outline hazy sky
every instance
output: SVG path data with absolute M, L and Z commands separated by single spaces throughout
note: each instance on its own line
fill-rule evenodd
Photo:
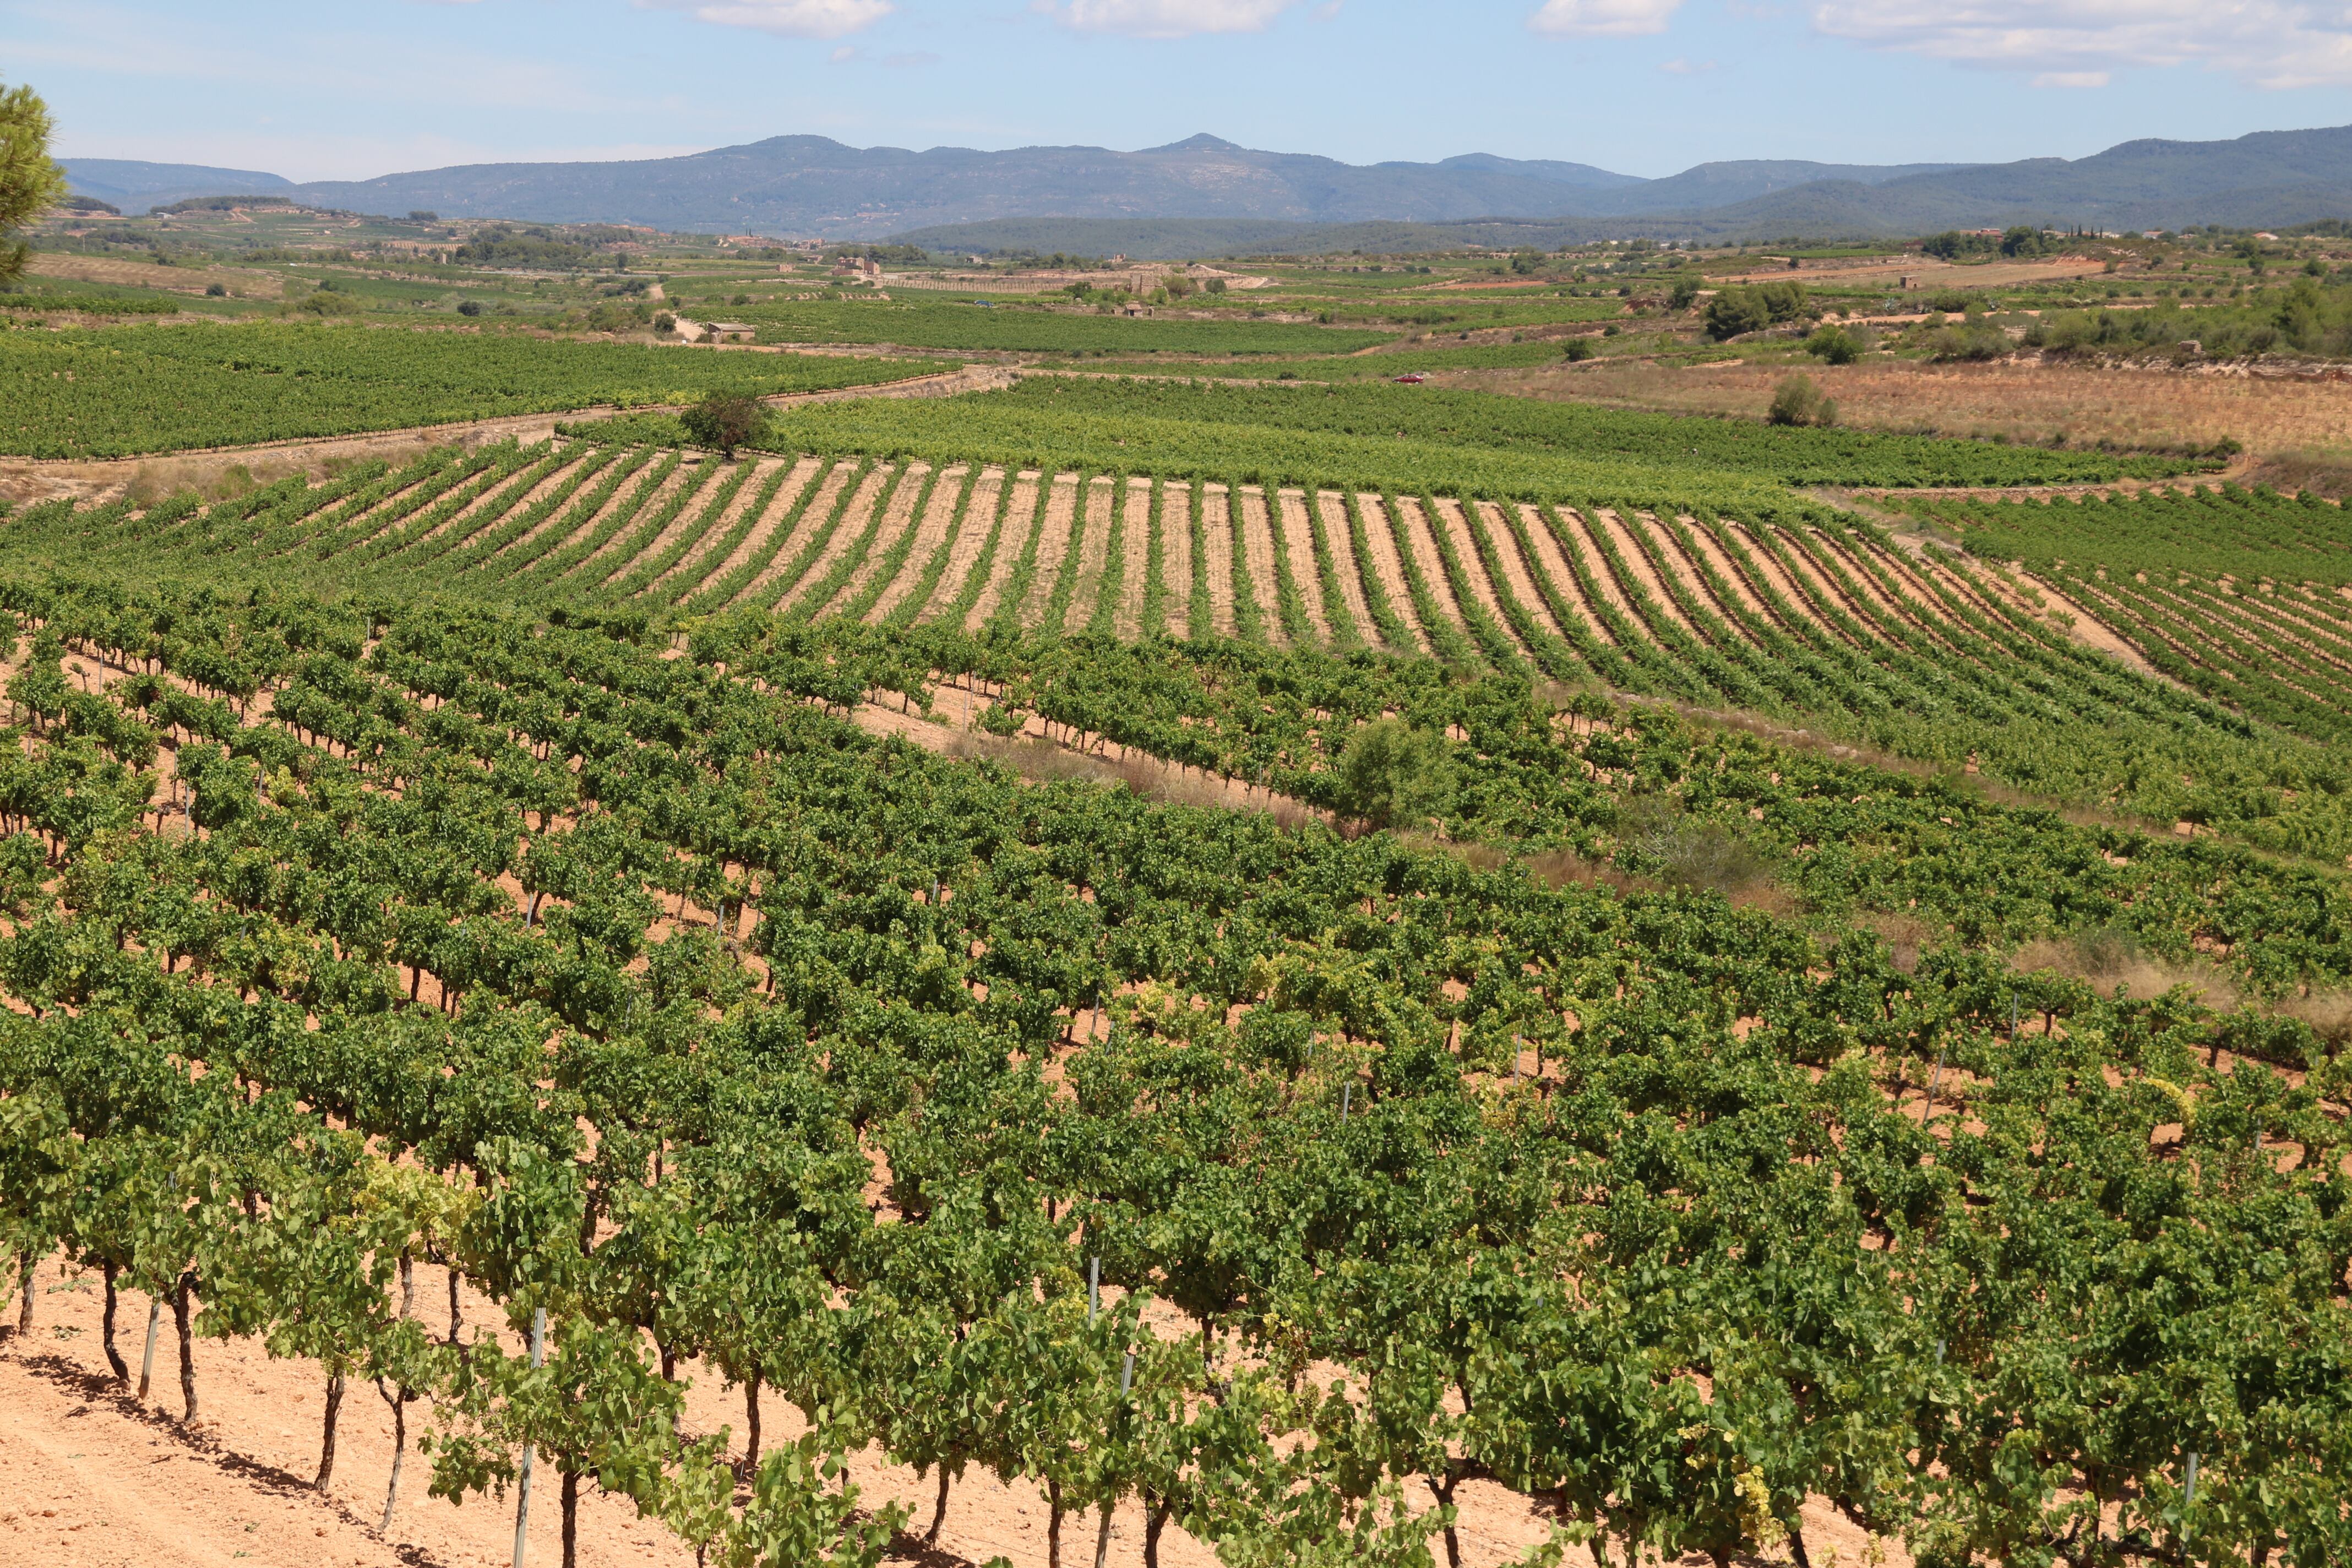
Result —
M 2079 156 L 2136 136 L 2197 140 L 2352 121 L 2352 9 L 2336 0 L 0 0 L 0 79 L 32 82 L 59 116 L 61 154 L 212 163 L 309 178 L 354 178 L 469 161 L 648 156 L 806 132 L 864 146 L 1158 145 L 1204 130 L 1248 145 L 1368 162 L 1479 153 L 1570 160 L 1654 176 L 1714 158 L 1780 157 L 1874 163 Z

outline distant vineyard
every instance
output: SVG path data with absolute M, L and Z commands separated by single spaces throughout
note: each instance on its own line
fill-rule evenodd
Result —
M 915 301 L 819 302 L 725 307 L 726 318 L 757 325 L 761 342 L 888 344 L 928 349 L 1061 353 L 1311 355 L 1351 353 L 1391 339 L 1394 331 L 1250 320 L 1237 315 L 1229 320 L 1130 319 L 1117 315 L 1045 310 L 1032 306 L 929 300 Z
M 715 354 L 677 349 L 400 330 L 256 325 L 237 328 L 142 326 L 54 333 L 0 333 L 0 452 L 39 458 L 101 458 L 338 435 L 501 416 L 683 402 L 719 387 L 769 395 L 877 384 L 948 369 L 939 363 L 820 356 Z
M 291 480 L 225 503 L 31 509 L 6 527 L 23 558 L 185 581 L 192 574 L 398 595 L 420 589 L 574 610 L 601 605 L 672 621 L 762 607 L 803 623 L 823 617 L 1113 637 L 1231 637 L 1276 648 L 1386 650 L 1719 710 L 1784 715 L 1908 756 L 1985 772 L 2037 792 L 2222 826 L 2263 844 L 2342 858 L 2352 846 L 2315 773 L 2339 771 L 2259 718 L 2325 742 L 2336 734 L 2331 708 L 2265 700 L 2291 678 L 2167 679 L 2072 637 L 2050 592 L 1944 552 L 1910 552 L 1842 514 L 1779 498 L 1738 508 L 1627 500 L 1500 500 L 1430 487 L 1319 488 L 841 453 L 751 456 L 732 463 L 672 447 L 568 441 L 430 454 L 401 470 L 362 466 L 320 488 Z M 2200 659 L 2267 658 L 2238 647 L 2200 627 Z M 2343 620 L 2313 608 L 2303 640 L 2327 649 Z
M 949 400 L 854 403 L 794 410 L 778 425 L 778 442 L 803 449 L 948 454 L 1022 464 L 1349 488 L 1423 488 L 1498 496 L 1673 494 L 1764 500 L 1764 487 L 1820 484 L 1902 488 L 2104 482 L 2181 472 L 2182 460 L 1839 429 L 1789 429 L 1749 421 L 1663 415 L 1397 385 L 1235 386 L 1169 378 L 1031 376 L 1006 390 Z
M 2046 603 L 2053 595 L 2068 601 L 2064 613 L 2088 616 L 2129 642 L 2151 666 L 2185 686 L 2292 730 L 2334 741 L 2352 734 L 2352 521 L 2340 507 L 2314 496 L 2294 497 L 2230 486 L 2181 492 L 2027 503 L 1934 503 L 1923 514 L 1958 530 L 1970 551 L 2024 569 L 2021 593 Z

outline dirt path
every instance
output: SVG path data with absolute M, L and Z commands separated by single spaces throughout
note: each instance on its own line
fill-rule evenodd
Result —
M 1647 631 L 1646 618 L 1637 611 L 1626 586 L 1620 579 L 1599 544 L 1594 513 L 1588 510 L 1559 508 L 1555 510 L 1566 530 L 1566 545 L 1576 552 L 1585 568 L 1588 578 L 1608 606 L 1638 631 Z
M 1205 628 L 1192 628 L 1190 622 L 1191 592 L 1195 570 L 1192 534 L 1192 489 L 1189 481 L 1169 481 L 1162 484 L 1163 508 L 1160 528 L 1165 611 L 1171 634 L 1188 637 L 1197 635 Z
M 1434 497 L 1438 522 L 1445 528 L 1447 542 L 1462 564 L 1464 578 L 1474 598 L 1492 621 L 1524 653 L 1531 654 L 1505 612 L 1486 566 L 1472 525 L 1460 501 L 1456 498 Z
M 446 476 L 446 468 L 412 484 L 404 485 L 369 506 L 339 527 L 337 533 L 366 527 L 366 535 L 353 534 L 352 542 L 343 548 L 350 549 L 364 542 L 381 530 L 382 521 L 393 511 L 415 498 L 421 487 L 440 481 Z M 305 520 L 303 536 L 288 547 L 298 555 L 315 549 L 319 540 L 310 537 L 311 520 Z
M 1906 642 L 1950 647 L 1940 616 L 1892 594 L 1874 574 L 1863 569 L 1847 545 L 1847 542 L 1819 529 L 1807 529 L 1805 539 L 1818 556 L 1836 565 L 1863 591 L 1882 623 L 1895 626 Z
M 1412 647 L 1397 652 L 1427 654 L 1431 647 L 1427 633 L 1419 624 L 1419 617 L 1410 592 L 1383 498 L 1375 492 L 1360 492 L 1357 498 L 1373 579 L 1379 584 L 1393 613 L 1412 636 Z M 1367 620 L 1367 638 L 1377 641 L 1379 634 Z
M 1635 531 L 1647 529 L 1638 517 L 1629 519 L 1612 509 L 1599 508 L 1589 510 L 1583 518 L 1589 535 L 1612 545 L 1616 558 L 1613 563 L 1601 556 L 1601 568 L 1606 573 L 1624 572 L 1632 580 L 1622 584 L 1630 610 L 1636 592 L 1646 597 L 1654 614 L 1663 616 L 1674 627 L 1703 645 L 1709 642 L 1685 616 L 1657 573 Z M 1634 612 L 1636 622 L 1646 622 L 1649 616 Z
M 1317 492 L 1311 523 L 1320 533 L 1330 555 L 1341 605 L 1354 626 L 1358 636 L 1368 646 L 1377 646 L 1379 639 L 1362 588 L 1361 563 L 1357 561 L 1349 532 L 1345 497 L 1341 492 L 1323 490 Z
M 712 553 L 742 521 L 751 508 L 758 504 L 766 487 L 782 467 L 782 459 L 753 459 L 752 469 L 718 518 L 714 520 L 698 541 L 642 591 L 649 595 L 659 593 L 666 598 L 675 596 L 677 589 L 698 584 L 707 577 Z M 646 553 L 656 558 L 665 545 L 658 540 Z
M 1275 560 L 1271 517 L 1264 487 L 1245 484 L 1237 489 L 1240 557 L 1246 583 L 1257 605 L 1267 641 L 1276 647 L 1286 647 L 1289 640 L 1281 621 L 1279 583 Z
M 1720 620 L 1727 634 L 1747 647 L 1761 647 L 1738 613 L 1743 606 L 1734 599 L 1727 602 L 1685 540 L 1692 526 L 1689 519 L 1678 516 L 1673 520 L 1679 528 L 1652 512 L 1643 512 L 1639 518 L 1655 549 L 1657 560 L 1697 609 Z
M 1081 476 L 1072 471 L 1055 474 L 1047 495 L 1042 530 L 1038 537 L 1034 573 L 1027 592 L 1015 612 L 1023 629 L 1038 628 L 1043 623 L 1045 608 L 1053 594 L 1078 521 L 1078 510 L 1083 489 Z
M 1003 532 L 990 567 L 989 577 L 967 616 L 966 629 L 977 631 L 994 616 L 1020 556 L 1042 521 L 1040 511 L 1040 487 L 1048 481 L 1041 471 L 1023 469 L 1014 478 L 1013 488 L 1003 521 Z
M 823 605 L 808 602 L 818 593 L 837 563 L 852 550 L 872 522 L 884 489 L 894 470 L 889 464 L 878 463 L 869 469 L 845 508 L 838 525 L 798 584 L 793 584 L 775 600 L 772 608 L 782 610 L 804 605 L 812 613 L 823 610 Z
M 313 1490 L 324 1380 L 314 1363 L 270 1359 L 249 1342 L 197 1341 L 194 1352 L 201 1420 L 182 1426 L 169 1315 L 159 1344 L 155 1396 L 143 1405 L 113 1384 L 99 1348 L 97 1281 L 85 1275 L 78 1289 L 52 1259 L 38 1270 L 36 1339 L 0 1358 L 0 1568 L 502 1568 L 510 1561 L 515 1501 L 477 1495 L 461 1507 L 426 1496 L 430 1465 L 415 1446 L 428 1422 L 423 1407 L 409 1406 L 409 1452 L 390 1533 L 378 1533 L 392 1453 L 391 1413 L 369 1384 L 354 1384 L 341 1406 L 334 1480 L 324 1495 Z M 929 1568 L 971 1568 L 1001 1554 L 1018 1568 L 1044 1568 L 1046 1507 L 1036 1487 L 971 1471 L 952 1488 L 939 1550 L 925 1552 L 916 1539 L 929 1521 L 936 1486 L 870 1448 L 851 1458 L 850 1472 L 869 1508 L 900 1500 L 913 1510 L 912 1528 L 886 1560 Z M 664 1527 L 591 1483 L 582 1486 L 578 1552 L 583 1568 L 688 1568 L 694 1554 Z M 1466 1482 L 1458 1494 L 1465 1568 L 1502 1568 L 1544 1540 L 1549 1527 L 1526 1499 L 1490 1482 Z M 677 1370 L 687 1385 L 682 1436 L 730 1431 L 733 1456 L 743 1452 L 744 1400 L 709 1366 L 687 1360 Z M 867 706 L 860 723 L 942 751 L 963 739 L 951 689 L 936 703 L 947 725 Z M 529 1561 L 537 1568 L 561 1562 L 561 1514 L 552 1471 L 542 1469 L 529 1528 Z M 1864 1539 L 1815 1500 L 1803 1513 L 1809 1547 L 1860 1561 Z M 462 1334 L 494 1338 L 513 1352 L 523 1345 L 491 1305 L 461 1286 Z M 1143 1514 L 1132 1502 L 1114 1512 L 1108 1568 L 1139 1568 Z M 418 1315 L 438 1333 L 448 1327 L 445 1271 L 421 1264 L 416 1272 Z M 145 1297 L 123 1292 L 117 1340 L 136 1377 L 147 1311 Z M 1160 1544 L 1166 1568 L 1216 1568 L 1214 1554 L 1171 1523 Z M 772 1394 L 762 1400 L 763 1425 L 772 1446 L 802 1431 L 796 1411 Z M 1065 1519 L 1064 1563 L 1088 1562 L 1095 1514 Z M 1567 1564 L 1590 1568 L 1589 1555 L 1571 1548 Z M 1889 1568 L 1910 1568 L 1907 1557 L 1891 1549 Z M 1264 794 L 1237 805 L 1264 810 Z
M 640 561 L 656 558 L 678 542 L 702 537 L 715 531 L 715 515 L 743 502 L 751 486 L 748 479 L 719 504 L 725 487 L 734 479 L 741 465 L 724 463 L 714 456 L 704 459 L 700 468 L 709 476 L 696 490 L 691 500 L 649 540 L 626 557 L 623 555 L 639 522 L 649 521 L 642 515 L 631 527 L 623 529 L 593 558 L 604 570 L 583 577 L 583 581 L 599 585 L 620 579 L 635 570 Z
M 538 462 L 526 463 L 423 533 L 402 542 L 387 560 L 394 563 L 411 551 L 448 536 L 455 544 L 559 487 L 575 465 L 581 448 L 542 470 Z
M 1532 570 L 1551 584 L 1563 606 L 1580 616 L 1590 634 L 1603 646 L 1616 646 L 1617 638 L 1587 595 L 1574 572 L 1559 531 L 1569 527 L 1567 521 L 1531 503 L 1518 503 L 1520 521 L 1532 552 L 1528 563 Z
M 1112 475 L 1094 476 L 1085 486 L 1084 520 L 1073 591 L 1065 610 L 1063 629 L 1069 632 L 1083 631 L 1091 622 L 1098 603 L 1104 572 L 1107 568 L 1114 510 L 1118 500 Z M 1121 567 L 1125 563 L 1123 513 Z
M 718 582 L 766 548 L 775 528 L 791 513 L 792 507 L 815 475 L 820 459 L 805 457 L 796 459 L 792 469 L 760 519 L 726 558 L 702 573 L 692 591 L 700 591 L 705 585 Z
M 1822 636 L 1853 647 L 1860 646 L 1843 625 L 1826 614 L 1810 588 L 1790 574 L 1786 565 L 1769 549 L 1760 531 L 1743 522 L 1728 522 L 1727 526 L 1743 537 L 1738 541 L 1766 584 Z
M 1490 501 L 1476 502 L 1477 517 L 1503 573 L 1505 586 L 1542 631 L 1560 637 L 1562 629 L 1533 577 L 1530 568 L 1499 505 Z
M 1114 619 L 1114 634 L 1124 641 L 1139 637 L 1142 608 L 1149 584 L 1152 525 L 1151 482 L 1147 479 L 1129 478 L 1120 499 L 1124 523 L 1122 538 L 1124 558 L 1118 605 Z
M 880 528 L 866 557 L 843 587 L 835 602 L 845 606 L 855 602 L 872 583 L 898 542 L 917 522 L 915 510 L 919 500 L 929 501 L 922 489 L 932 470 L 929 464 L 918 460 L 910 462 L 889 502 Z M 900 562 L 899 571 L 908 571 L 907 562 Z M 913 551 L 908 551 L 908 560 L 913 560 Z
M 647 452 L 641 462 L 633 462 L 626 452 L 614 459 L 614 463 L 593 478 L 573 499 L 521 534 L 499 545 L 488 559 L 496 563 L 518 552 L 535 551 L 551 530 L 562 528 L 567 537 L 583 525 L 589 525 L 628 495 L 645 474 L 658 462 L 655 454 Z M 593 496 L 598 489 L 618 476 L 618 481 L 611 494 L 585 518 L 575 515 L 584 497 Z
M 1216 635 L 1231 637 L 1234 633 L 1234 542 L 1230 510 L 1232 499 L 1227 487 L 1220 483 L 1203 484 L 1201 500 L 1203 556 L 1213 628 Z
M 1304 490 L 1285 488 L 1278 492 L 1279 519 L 1288 567 L 1310 624 L 1318 640 L 1327 646 L 1331 642 L 1330 617 L 1324 604 L 1323 588 L 1318 560 L 1314 524 Z
M 1004 469 L 985 466 L 974 482 L 969 500 L 961 514 L 950 521 L 955 534 L 949 560 L 927 603 L 916 612 L 917 619 L 927 619 L 942 613 L 960 597 L 995 523 L 998 504 L 1005 480 Z
M 582 587 L 598 584 L 627 568 L 619 556 L 639 531 L 675 504 L 678 511 L 662 531 L 666 534 L 679 527 L 708 503 L 707 492 L 721 468 L 715 459 L 682 461 L 667 483 L 626 523 L 596 546 L 593 552 L 564 572 L 563 579 Z
M 1780 614 L 1755 587 L 1719 542 L 1706 528 L 1693 521 L 1685 520 L 1685 530 L 1700 560 L 1727 586 L 1741 608 L 1767 625 L 1776 626 L 1785 633 L 1790 631 Z
M 730 601 L 730 605 L 769 605 L 781 590 L 780 578 L 815 539 L 817 531 L 825 527 L 845 489 L 856 476 L 857 461 L 846 458 L 836 461 L 826 470 L 788 536 L 779 541 L 766 563 Z
M 1807 546 L 1807 542 L 1797 530 L 1779 529 L 1779 540 L 1785 549 L 1784 569 L 1790 569 L 1805 584 L 1817 603 L 1841 610 L 1872 637 L 1899 647 L 1904 645 L 1880 623 L 1868 605 L 1858 602 L 1826 570 Z
M 961 497 L 970 465 L 959 462 L 941 470 L 926 506 L 914 540 L 899 573 L 877 599 L 866 619 L 878 623 L 887 618 L 914 589 L 931 560 L 950 537 L 950 530 L 956 524 L 956 504 Z

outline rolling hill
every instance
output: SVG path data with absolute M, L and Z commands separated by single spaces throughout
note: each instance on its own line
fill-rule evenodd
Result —
M 1468 154 L 1437 162 L 1354 165 L 1321 156 L 1250 150 L 1206 134 L 1135 153 L 1087 147 L 858 149 L 817 136 L 785 136 L 678 157 L 613 163 L 483 164 L 301 185 L 254 172 L 105 160 L 68 160 L 76 190 L 133 209 L 196 195 L 272 194 L 335 208 L 556 222 L 628 221 L 675 230 L 845 238 L 902 237 L 944 249 L 1035 249 L 1180 256 L 1290 248 L 1434 248 L 1468 243 L 1559 243 L 1612 237 L 1879 237 L 2026 222 L 2125 229 L 2205 224 L 2283 225 L 2352 214 L 2352 128 L 2259 132 L 2227 142 L 2131 141 L 2083 159 L 2036 158 L 2003 163 L 1847 165 L 1782 160 L 1712 161 L 1662 179 L 1640 179 L 1582 163 Z

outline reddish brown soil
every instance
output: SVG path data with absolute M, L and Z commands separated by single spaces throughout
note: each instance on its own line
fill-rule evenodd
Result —
M 1290 574 L 1296 584 L 1309 621 L 1318 639 L 1328 643 L 1330 624 L 1323 603 L 1323 591 L 1315 552 L 1315 539 L 1304 491 L 1283 489 L 1276 499 L 1279 511 L 1279 521 Z
M 958 521 L 955 512 L 968 470 L 966 464 L 956 463 L 941 470 L 919 522 L 917 534 L 898 576 L 887 585 L 875 602 L 867 619 L 879 622 L 889 616 L 913 589 L 940 545 L 948 541 Z
M 1082 490 L 1082 477 L 1075 473 L 1055 474 L 1047 496 L 1043 526 L 1038 538 L 1034 575 L 1017 612 L 1023 628 L 1034 627 L 1042 621 L 1045 605 L 1053 593 L 1071 542 Z
M 1125 640 L 1139 637 L 1141 611 L 1148 584 L 1151 535 L 1151 489 L 1148 479 L 1129 479 L 1119 503 L 1123 510 L 1123 563 L 1119 605 L 1115 619 L 1115 634 Z
M 1163 483 L 1161 522 L 1163 601 L 1170 631 L 1179 635 L 1191 635 L 1189 611 L 1193 567 L 1191 531 L 1192 510 L 1194 499 L 1189 482 L 1179 481 Z
M 1378 583 L 1396 617 L 1412 633 L 1412 647 L 1396 651 L 1425 653 L 1430 650 L 1426 635 L 1419 626 L 1383 498 L 1373 492 L 1362 492 L 1357 498 L 1374 582 Z M 1368 639 L 1377 641 L 1377 633 L 1368 619 L 1363 629 Z
M 881 490 L 892 474 L 890 465 L 877 463 L 864 478 L 844 510 L 839 522 L 799 583 L 777 599 L 774 607 L 781 609 L 815 592 L 839 561 L 864 534 L 881 499 Z
M 1038 487 L 1046 478 L 1036 470 L 1023 470 L 1013 477 L 1013 489 L 1007 507 L 1003 533 L 990 567 L 989 579 L 976 599 L 966 621 L 971 630 L 984 625 L 993 615 L 1014 566 L 1039 521 L 1036 515 Z
M 698 571 L 695 588 L 725 576 L 764 546 L 777 526 L 789 513 L 793 503 L 817 473 L 818 459 L 804 458 L 797 459 L 766 510 L 742 541 L 723 560 L 710 563 Z
M 870 585 L 874 577 L 909 529 L 916 526 L 915 505 L 923 496 L 923 486 L 930 472 L 929 464 L 916 460 L 908 464 L 905 476 L 893 494 L 880 527 L 865 560 L 844 586 L 836 602 L 843 605 L 854 600 Z
M 940 613 L 961 595 L 994 524 L 997 504 L 1006 477 L 1001 468 L 984 468 L 975 482 L 962 515 L 950 522 L 955 536 L 949 561 L 926 605 L 918 614 L 920 619 Z
M 1232 498 L 1225 485 L 1211 483 L 1203 486 L 1201 498 L 1203 553 L 1213 632 L 1220 636 L 1232 636 L 1234 631 L 1234 607 L 1233 541 L 1230 515 Z
M 1806 366 L 1806 371 L 1838 405 L 1841 422 L 1852 426 L 2043 442 L 2059 434 L 2077 447 L 2108 443 L 2126 447 L 2207 446 L 2229 437 L 2242 443 L 2255 460 L 2292 454 L 2333 454 L 2338 460 L 2352 450 L 2352 384 L 2313 377 L 2249 374 L 2241 368 L 2187 371 L 2030 363 L 1958 366 L 1871 360 L 1850 367 Z M 1597 362 L 1592 365 L 1507 371 L 1440 373 L 1437 380 L 1546 399 L 1761 419 L 1787 364 L 1721 363 L 1683 369 L 1631 362 Z
M 1561 629 L 1538 587 L 1499 506 L 1492 502 L 1477 502 L 1478 521 L 1492 548 L 1504 574 L 1504 586 L 1542 629 L 1557 636 Z
M 1244 578 L 1260 610 L 1267 639 L 1276 647 L 1286 646 L 1287 639 L 1281 623 L 1277 574 L 1275 565 L 1272 533 L 1273 522 L 1265 491 L 1258 486 L 1243 486 L 1234 496 L 1239 508 L 1240 541 Z
M 1354 624 L 1358 636 L 1369 644 L 1377 644 L 1378 636 L 1370 617 L 1361 582 L 1361 565 L 1354 556 L 1344 496 L 1339 492 L 1318 491 L 1315 499 L 1314 523 L 1331 556 L 1341 602 Z
M 1108 555 L 1116 498 L 1113 479 L 1108 476 L 1097 476 L 1085 485 L 1084 525 L 1077 562 L 1077 574 L 1065 614 L 1064 628 L 1068 631 L 1081 630 L 1090 622 L 1096 609 Z M 1122 538 L 1122 566 L 1124 563 L 1124 542 Z

